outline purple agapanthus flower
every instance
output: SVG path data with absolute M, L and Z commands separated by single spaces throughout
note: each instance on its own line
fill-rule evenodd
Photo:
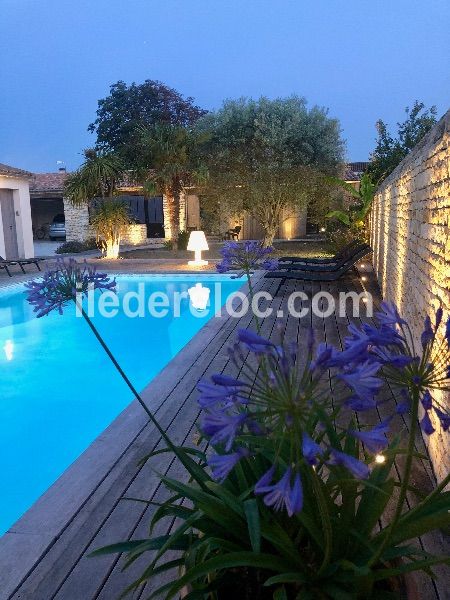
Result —
M 259 335 L 253 331 L 248 329 L 239 329 L 238 332 L 238 340 L 246 345 L 248 349 L 256 353 L 273 353 L 276 348 L 275 344 Z
M 314 476 L 323 477 L 322 469 L 317 467 L 323 460 L 328 467 L 345 467 L 350 475 L 344 475 L 337 469 L 337 477 L 365 479 L 370 475 L 370 468 L 362 460 L 335 448 L 335 440 L 325 425 L 325 414 L 344 407 L 358 411 L 376 409 L 383 401 L 378 394 L 386 377 L 399 392 L 399 401 L 395 409 L 398 415 L 416 411 L 420 400 L 425 411 L 419 424 L 426 434 L 431 435 L 438 419 L 444 431 L 450 429 L 450 416 L 440 402 L 436 390 L 450 388 L 450 324 L 446 330 L 446 338 L 436 334 L 436 328 L 442 323 L 443 315 L 438 311 L 432 337 L 421 356 L 417 356 L 410 329 L 392 305 L 385 308 L 378 328 L 366 323 L 358 327 L 351 325 L 342 351 L 321 343 L 314 353 L 314 336 L 310 334 L 297 345 L 284 343 L 282 334 L 278 344 L 250 330 L 239 330 L 238 339 L 229 351 L 230 360 L 240 379 L 222 374 L 214 375 L 211 382 L 199 383 L 200 401 L 203 412 L 202 431 L 210 440 L 212 446 L 217 445 L 228 452 L 227 456 L 213 459 L 211 466 L 218 479 L 227 475 L 235 464 L 237 448 L 246 448 L 250 455 L 264 455 L 267 448 L 273 450 L 274 464 L 254 485 L 255 494 L 264 495 L 264 502 L 276 510 L 284 509 L 291 515 L 302 507 L 302 483 L 300 478 L 308 469 L 317 468 Z M 343 447 L 348 436 L 352 436 L 371 453 L 381 453 L 388 445 L 387 431 L 390 418 L 369 430 L 344 432 L 342 436 Z M 352 391 L 342 397 L 338 396 L 339 387 L 331 387 L 337 391 L 334 404 L 323 388 L 324 378 L 342 381 Z M 321 427 L 320 444 L 315 441 L 314 431 Z M 431 410 L 436 416 L 434 425 L 431 419 Z M 254 355 L 247 361 L 247 352 Z
M 380 364 L 377 362 L 372 362 L 368 360 L 351 371 L 352 372 L 338 374 L 338 378 L 345 382 L 353 391 L 358 396 L 364 398 L 374 396 L 380 389 L 383 383 L 381 379 L 375 376 L 380 371 Z
M 309 435 L 307 432 L 303 432 L 302 443 L 302 452 L 305 459 L 310 465 L 316 465 L 318 461 L 316 457 L 323 454 L 323 450 L 320 445 L 315 442 Z
M 328 369 L 330 360 L 331 359 L 334 348 L 328 347 L 325 343 L 320 343 L 317 348 L 315 359 L 311 363 L 311 370 L 313 371 L 317 369 Z
M 406 355 L 389 351 L 384 348 L 375 347 L 372 351 L 373 353 L 382 364 L 386 365 L 390 365 L 396 368 L 401 369 L 409 365 L 416 360 L 415 357 L 413 357 Z
M 301 512 L 303 505 L 303 490 L 300 475 L 298 472 L 294 475 L 294 479 L 292 483 L 292 470 L 289 466 L 282 478 L 274 484 L 270 483 L 273 480 L 274 470 L 270 469 L 259 481 L 255 486 L 255 493 L 260 494 L 264 494 L 264 503 L 268 506 L 272 506 L 277 512 L 284 507 L 290 517 L 297 513 Z
M 278 260 L 270 256 L 274 250 L 272 247 L 264 247 L 262 241 L 249 240 L 244 242 L 228 242 L 224 244 L 221 250 L 222 260 L 216 266 L 218 272 L 223 273 L 227 272 L 231 270 L 235 270 L 247 273 L 257 269 L 274 270 L 278 268 Z
M 77 293 L 79 298 L 86 296 L 89 290 L 114 291 L 117 283 L 104 273 L 98 273 L 94 267 L 85 263 L 79 263 L 73 259 L 66 260 L 58 258 L 56 267 L 45 272 L 41 278 L 25 284 L 28 302 L 33 306 L 38 318 L 43 317 L 56 309 L 61 315 L 65 306 L 72 301 L 76 302 Z
M 229 452 L 234 442 L 236 435 L 242 428 L 246 419 L 246 415 L 242 413 L 236 415 L 228 414 L 223 411 L 209 411 L 204 414 L 201 427 L 204 433 L 211 437 L 211 443 L 214 445 L 218 445 L 223 444 L 227 452 Z
M 375 313 L 377 320 L 380 325 L 385 325 L 389 326 L 406 324 L 406 320 L 402 319 L 397 308 L 394 303 L 386 302 L 382 302 L 380 306 L 381 307 L 381 311 Z
M 389 424 L 387 421 L 383 421 L 371 429 L 362 431 L 358 430 L 351 430 L 350 434 L 363 442 L 368 451 L 375 454 L 383 451 L 388 445 L 388 441 L 386 435 L 389 430 Z
M 213 478 L 221 482 L 223 482 L 232 470 L 241 459 L 249 454 L 248 450 L 244 448 L 238 448 L 236 451 L 229 454 L 213 454 L 208 460 L 208 464 L 211 469 Z
M 382 346 L 395 345 L 399 345 L 403 341 L 403 337 L 394 329 L 391 327 L 386 325 L 382 325 L 378 328 L 366 323 L 362 325 L 362 329 L 366 335 L 368 340 L 371 345 Z
M 345 453 L 332 449 L 331 456 L 329 463 L 331 465 L 338 465 L 343 466 L 347 469 L 358 479 L 366 479 L 370 474 L 370 469 L 365 463 L 354 457 Z
M 230 387 L 213 385 L 206 381 L 201 380 L 196 387 L 200 393 L 198 400 L 199 403 L 202 408 L 212 408 L 217 405 L 224 407 L 236 404 L 236 403 L 245 404 L 248 399 L 240 393 L 241 388 L 234 386 L 228 386 Z

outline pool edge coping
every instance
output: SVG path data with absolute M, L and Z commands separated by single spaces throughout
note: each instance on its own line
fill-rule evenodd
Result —
M 134 442 L 148 421 L 137 400 L 133 400 L 84 451 L 10 528 L 0 539 L 0 587 L 7 598 L 11 598 L 72 521 Z M 202 327 L 153 379 L 144 387 L 141 395 L 151 409 L 155 398 L 169 388 L 175 388 L 180 378 L 180 369 L 192 362 L 192 353 L 196 347 L 204 348 L 231 316 L 223 313 L 210 318 Z M 255 283 L 263 277 L 264 271 L 256 271 L 251 278 Z M 244 280 L 239 290 L 247 295 L 249 291 L 248 282 Z M 159 419 L 165 414 L 163 404 L 159 408 Z M 180 274 L 177 275 L 194 275 L 190 273 Z M 191 358 L 186 361 L 188 354 Z

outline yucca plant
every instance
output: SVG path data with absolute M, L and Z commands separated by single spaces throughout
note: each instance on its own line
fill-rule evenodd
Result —
M 98 151 L 93 149 L 86 149 L 84 152 L 85 160 L 79 169 L 70 174 L 67 178 L 65 182 L 64 196 L 75 206 L 80 206 L 88 204 L 95 198 L 106 198 L 114 195 L 118 183 L 123 176 L 125 168 L 120 158 L 114 153 Z
M 121 237 L 128 229 L 130 222 L 129 208 L 123 201 L 118 198 L 105 198 L 97 203 L 93 211 L 91 218 L 91 224 L 96 233 L 97 241 L 102 244 L 105 258 L 112 259 L 117 259 L 119 255 Z

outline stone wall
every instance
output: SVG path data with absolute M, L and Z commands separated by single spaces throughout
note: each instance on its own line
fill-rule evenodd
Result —
M 66 199 L 64 199 L 64 208 L 66 232 L 66 241 L 78 241 L 83 242 L 90 238 L 95 237 L 95 233 L 89 223 L 89 214 L 87 206 L 75 207 Z
M 384 298 L 397 304 L 401 312 L 412 325 L 415 338 L 419 340 L 425 315 L 434 310 L 442 303 L 446 315 L 450 315 L 450 109 L 444 116 L 383 183 L 375 196 L 371 219 L 371 244 L 374 250 L 373 263 Z M 427 440 L 437 476 L 442 479 L 450 470 L 450 436 L 443 432 L 438 422 L 434 421 L 436 433 Z M 450 407 L 450 396 L 436 393 L 434 397 Z
M 64 198 L 64 209 L 66 229 L 66 241 L 83 241 L 95 237 L 95 232 L 89 223 L 89 213 L 86 206 L 79 207 L 75 207 L 68 201 Z M 139 245 L 147 242 L 147 226 L 144 224 L 131 224 L 126 234 L 122 236 L 121 243 L 127 245 Z
M 138 245 L 146 243 L 147 239 L 147 226 L 144 224 L 132 224 L 128 226 L 128 231 L 122 236 L 121 240 L 121 244 L 126 245 Z

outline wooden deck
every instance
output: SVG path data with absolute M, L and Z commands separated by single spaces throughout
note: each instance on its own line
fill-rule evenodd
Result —
M 129 570 L 122 572 L 122 557 L 87 558 L 90 552 L 104 545 L 127 539 L 146 537 L 153 508 L 124 498 L 131 497 L 161 501 L 167 494 L 153 469 L 180 477 L 184 476 L 182 470 L 168 454 L 159 455 L 158 462 L 137 467 L 138 460 L 155 448 L 162 447 L 159 436 L 137 404 L 133 403 L 61 478 L 37 504 L 0 541 L 0 599 L 8 600 L 114 600 L 142 570 L 143 562 L 137 561 Z M 216 372 L 237 373 L 228 359 L 227 346 L 233 342 L 237 329 L 252 326 L 249 314 L 240 319 L 226 318 L 212 319 L 145 390 L 143 395 L 175 442 L 192 442 L 196 435 L 195 423 L 198 416 L 196 385 L 199 379 Z M 268 290 L 272 295 L 273 316 L 264 319 L 261 334 L 276 336 L 281 322 L 287 340 L 297 341 L 300 346 L 305 346 L 307 329 L 313 324 L 317 340 L 341 346 L 349 321 L 347 317 L 309 318 L 300 320 L 287 315 L 286 305 L 288 295 L 294 291 L 304 291 L 310 296 L 321 289 L 330 292 L 336 300 L 340 291 L 362 291 L 361 280 L 354 274 L 335 283 L 322 284 L 259 279 L 255 288 Z M 448 570 L 441 568 L 439 582 L 434 582 L 422 575 L 417 576 L 421 598 L 428 600 L 449 598 L 450 579 Z M 423 548 L 443 554 L 449 550 L 441 536 L 427 536 L 418 542 Z M 425 490 L 432 486 L 432 475 L 427 465 L 413 473 L 415 478 Z M 395 400 L 390 389 L 384 389 L 385 401 L 377 417 L 391 411 Z M 132 597 L 144 600 L 151 590 L 147 587 Z M 423 440 L 417 438 L 417 449 L 425 451 Z M 396 425 L 399 429 L 406 424 L 399 416 Z M 274 318 L 281 309 L 284 317 Z M 401 472 L 401 464 L 396 464 L 397 474 Z M 376 291 L 372 283 L 369 291 Z

